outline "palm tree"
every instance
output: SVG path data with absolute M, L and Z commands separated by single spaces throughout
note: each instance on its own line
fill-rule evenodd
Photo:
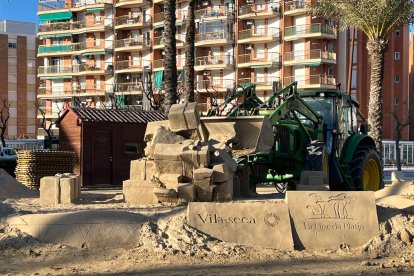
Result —
M 171 106 L 177 102 L 177 75 L 176 52 L 176 27 L 175 25 L 176 21 L 175 8 L 176 4 L 176 0 L 165 0 L 164 23 L 164 31 L 163 33 L 165 42 L 164 59 L 164 65 L 165 69 L 164 76 L 165 102 L 165 112 L 167 115 L 171 107 Z
M 338 21 L 340 29 L 345 30 L 348 28 L 357 28 L 367 36 L 367 47 L 371 69 L 369 98 L 368 115 L 368 121 L 371 126 L 371 130 L 370 134 L 374 139 L 376 143 L 376 148 L 382 157 L 382 150 L 383 98 L 384 60 L 384 56 L 388 48 L 387 34 L 394 28 L 411 22 L 414 9 L 414 4 L 409 0 L 320 0 L 314 6 L 312 10 L 313 14 L 320 17 L 333 19 Z
M 195 46 L 194 47 L 195 39 L 195 0 L 189 0 L 188 5 L 187 24 L 186 37 L 185 42 L 186 40 L 185 55 L 185 65 L 184 69 L 185 77 L 184 81 L 185 83 L 184 91 L 185 101 L 188 102 L 194 102 L 194 89 L 195 91 L 194 80 L 195 77 L 194 72 L 194 68 L 195 62 L 194 58 Z

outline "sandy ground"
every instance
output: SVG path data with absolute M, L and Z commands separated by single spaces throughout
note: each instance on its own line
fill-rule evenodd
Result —
M 397 273 L 404 275 L 414 275 L 414 246 L 406 232 L 414 233 L 414 213 L 386 206 L 378 206 L 378 213 L 380 224 L 380 233 L 364 246 L 357 248 L 339 248 L 335 250 L 311 251 L 284 251 L 259 247 L 239 245 L 218 241 L 186 225 L 186 207 L 162 205 L 150 206 L 134 206 L 123 203 L 121 191 L 110 191 L 83 191 L 81 200 L 76 204 L 48 208 L 40 206 L 38 198 L 6 199 L 0 202 L 0 275 L 7 275 L 180 275 L 266 275 L 289 274 L 297 275 L 310 274 L 337 274 L 352 275 L 371 274 L 375 275 Z M 8 226 L 4 219 L 16 215 L 80 210 L 82 209 L 119 209 L 148 215 L 153 218 L 140 231 L 141 241 L 127 249 L 122 248 L 103 250 L 95 250 L 83 248 L 73 248 L 58 244 L 43 243 Z M 283 196 L 266 192 L 263 200 L 275 200 Z

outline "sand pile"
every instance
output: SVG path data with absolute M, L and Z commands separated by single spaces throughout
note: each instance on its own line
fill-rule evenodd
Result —
M 25 198 L 36 197 L 38 196 L 38 192 L 33 190 L 22 184 L 15 179 L 11 176 L 4 170 L 0 168 L 0 200 L 11 198 L 17 199 L 18 198 Z
M 369 254 L 370 256 L 385 257 L 401 252 L 408 247 L 409 248 L 413 248 L 414 224 L 414 213 L 403 212 L 397 209 L 378 206 L 378 217 L 380 225 L 380 230 L 378 235 L 374 237 L 364 246 L 362 248 L 363 253 Z M 411 254 L 414 260 L 414 250 Z
M 225 256 L 239 255 L 246 251 L 246 246 L 239 245 L 222 242 L 202 233 L 199 231 L 186 224 L 186 219 L 185 210 L 176 215 L 167 217 L 168 218 L 145 224 L 140 231 L 141 240 L 137 246 L 137 249 L 142 252 L 156 253 L 176 255 L 177 254 L 192 256 L 222 255 Z

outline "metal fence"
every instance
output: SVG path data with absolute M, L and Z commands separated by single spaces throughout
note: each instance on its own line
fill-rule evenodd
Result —
M 409 166 L 413 166 L 414 164 L 414 141 L 400 141 L 399 145 L 400 149 L 400 153 L 401 163 L 403 165 Z M 385 166 L 394 166 L 396 163 L 396 146 L 395 141 L 391 140 L 384 140 L 383 143 L 383 162 Z

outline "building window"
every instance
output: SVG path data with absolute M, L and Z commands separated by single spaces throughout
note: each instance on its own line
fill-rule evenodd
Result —
M 400 83 L 400 76 L 399 75 L 395 75 L 395 83 Z
M 127 154 L 132 154 L 142 156 L 143 152 L 143 147 L 141 143 L 128 142 L 124 144 L 124 153 Z
M 16 49 L 17 47 L 17 43 L 9 42 L 8 44 L 8 48 L 12 48 Z
M 400 98 L 396 97 L 394 99 L 394 106 L 399 106 L 399 99 Z
M 395 60 L 400 60 L 400 52 L 395 52 Z
M 327 73 L 328 76 L 333 76 L 333 68 L 328 68 Z
M 398 29 L 396 30 L 395 31 L 395 35 L 396 37 L 400 37 L 400 30 Z

